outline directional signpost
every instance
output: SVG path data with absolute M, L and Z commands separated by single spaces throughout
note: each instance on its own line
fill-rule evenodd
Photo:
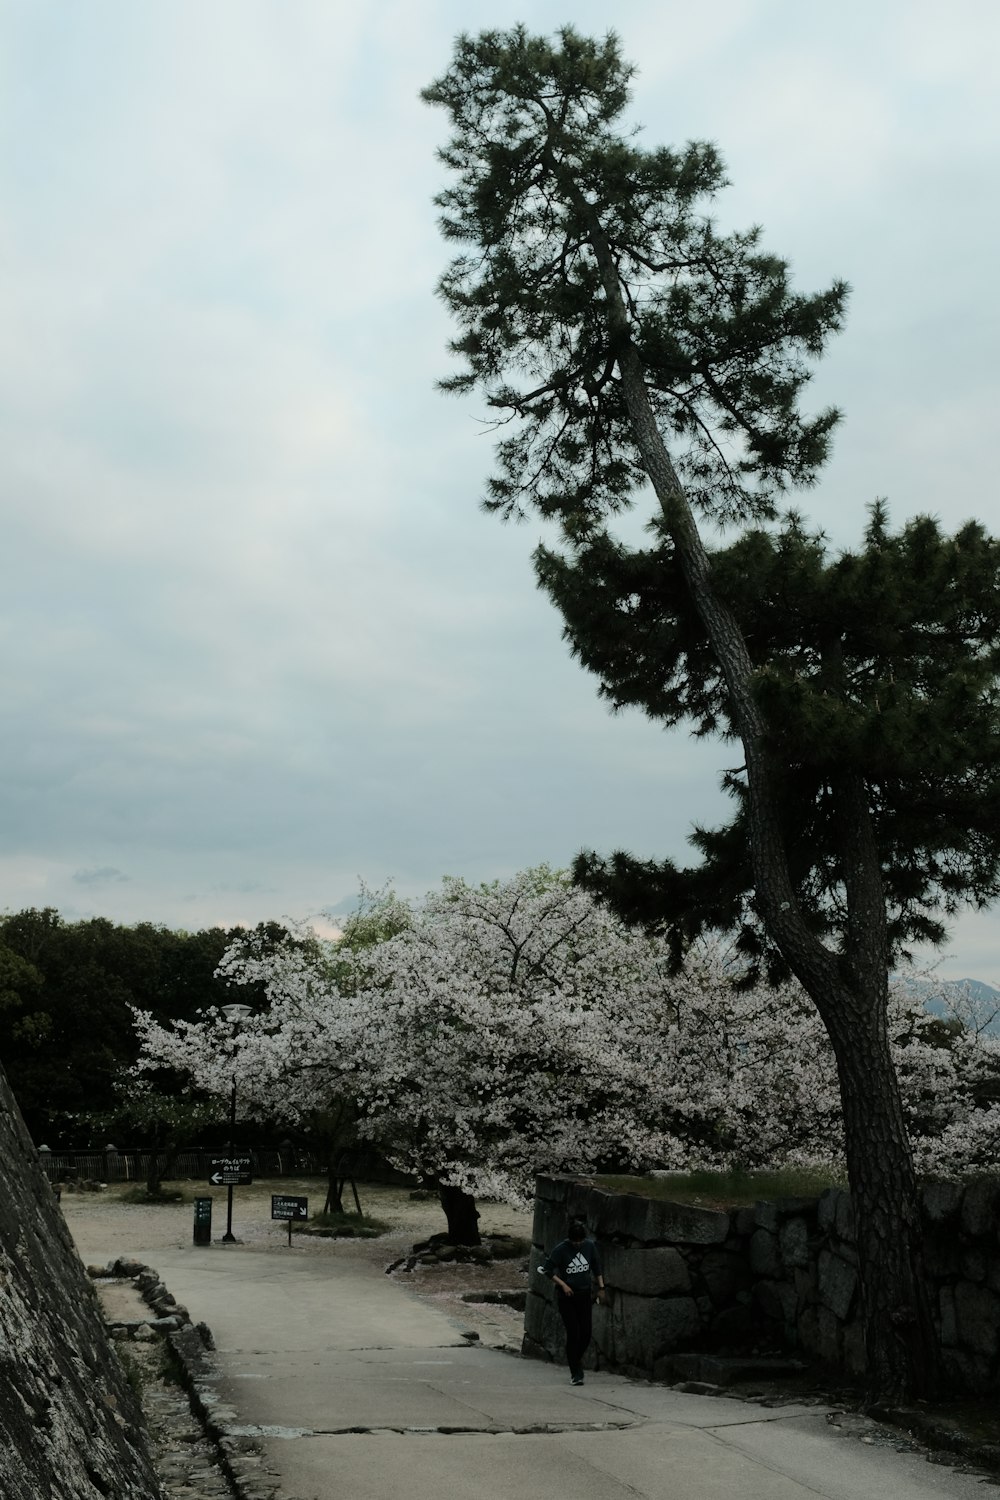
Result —
M 297 1220 L 302 1221 L 308 1219 L 308 1198 L 299 1196 L 272 1195 L 271 1204 L 271 1220 L 287 1220 L 288 1226 L 288 1247 L 292 1245 L 292 1223 Z
M 227 1229 L 223 1241 L 233 1243 L 236 1237 L 232 1234 L 232 1190 L 234 1185 L 251 1185 L 253 1180 L 252 1173 L 252 1160 L 249 1154 L 236 1153 L 225 1156 L 212 1156 L 209 1183 L 213 1186 L 226 1186 L 228 1190 L 227 1215 Z
M 249 1154 L 211 1157 L 211 1173 L 209 1177 L 209 1183 L 214 1186 L 251 1185 L 253 1180 L 252 1173 L 252 1160 Z

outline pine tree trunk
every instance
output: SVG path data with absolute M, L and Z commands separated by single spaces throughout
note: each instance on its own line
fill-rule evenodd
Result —
M 939 1360 L 923 1266 L 920 1216 L 913 1165 L 887 1035 L 888 945 L 880 866 L 863 779 L 859 774 L 846 776 L 838 788 L 839 856 L 848 912 L 840 954 L 820 943 L 804 919 L 791 875 L 779 814 L 779 772 L 769 759 L 767 728 L 753 692 L 753 666 L 739 622 L 714 590 L 709 561 L 690 506 L 657 425 L 622 294 L 615 257 L 596 211 L 571 180 L 564 186 L 587 224 L 608 304 L 608 326 L 636 443 L 655 492 L 689 592 L 725 680 L 733 725 L 743 744 L 746 762 L 750 848 L 758 909 L 771 938 L 816 1005 L 831 1038 L 837 1062 L 845 1125 L 846 1157 L 856 1223 L 869 1393 L 894 1398 L 935 1394 Z
M 885 1006 L 867 1007 L 847 988 L 822 1007 L 836 1058 L 844 1121 L 846 1154 L 858 1252 L 868 1397 L 900 1400 L 912 1395 L 933 1397 L 940 1385 L 939 1353 L 925 1276 L 919 1195 L 888 1038 Z
M 448 1185 L 440 1185 L 438 1189 L 440 1203 L 446 1216 L 449 1243 L 476 1247 L 482 1243 L 478 1226 L 479 1216 L 473 1196 L 456 1187 Z

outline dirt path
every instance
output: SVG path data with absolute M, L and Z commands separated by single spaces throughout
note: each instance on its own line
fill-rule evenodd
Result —
M 103 1263 L 116 1255 L 130 1255 L 157 1266 L 156 1250 L 184 1249 L 192 1245 L 194 1197 L 213 1196 L 213 1238 L 220 1238 L 226 1223 L 226 1192 L 196 1183 L 175 1184 L 185 1192 L 182 1204 L 144 1205 L 123 1201 L 131 1186 L 113 1187 L 104 1192 L 65 1192 L 61 1198 L 64 1214 L 84 1263 Z M 394 1278 L 422 1300 L 426 1300 L 479 1335 L 484 1344 L 520 1348 L 523 1314 L 502 1305 L 464 1302 L 464 1294 L 524 1290 L 528 1284 L 523 1258 L 484 1266 L 455 1263 L 394 1273 Z M 364 1213 L 389 1223 L 391 1230 L 377 1238 L 350 1241 L 351 1260 L 363 1260 L 382 1271 L 406 1253 L 413 1243 L 445 1230 L 444 1216 L 436 1200 L 413 1199 L 409 1189 L 372 1184 L 357 1185 Z M 260 1179 L 250 1187 L 234 1189 L 233 1230 L 241 1244 L 249 1248 L 288 1255 L 286 1224 L 270 1220 L 271 1194 L 308 1197 L 311 1215 L 323 1206 L 326 1184 L 319 1178 Z M 481 1233 L 530 1237 L 531 1215 L 498 1203 L 481 1203 Z M 295 1235 L 295 1256 L 329 1257 L 344 1253 L 345 1241 Z

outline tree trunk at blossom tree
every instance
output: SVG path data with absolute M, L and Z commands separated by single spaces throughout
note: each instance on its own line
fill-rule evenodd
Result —
M 342 1196 L 345 1180 L 338 1177 L 336 1166 L 330 1163 L 327 1169 L 327 1193 L 323 1213 L 330 1214 L 343 1212 L 343 1205 Z
M 172 1176 L 176 1159 L 181 1143 L 181 1134 L 175 1129 L 166 1128 L 154 1131 L 146 1176 L 146 1192 L 149 1197 L 161 1196 L 164 1179 Z
M 446 1216 L 449 1242 L 460 1245 L 479 1246 L 482 1242 L 478 1226 L 479 1216 L 473 1196 L 452 1185 L 440 1184 L 438 1188 L 439 1201 Z

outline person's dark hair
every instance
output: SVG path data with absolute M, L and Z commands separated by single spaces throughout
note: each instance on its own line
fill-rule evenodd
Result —
M 568 1233 L 569 1240 L 574 1243 L 580 1243 L 588 1238 L 586 1223 L 578 1217 L 572 1219 L 569 1224 Z

